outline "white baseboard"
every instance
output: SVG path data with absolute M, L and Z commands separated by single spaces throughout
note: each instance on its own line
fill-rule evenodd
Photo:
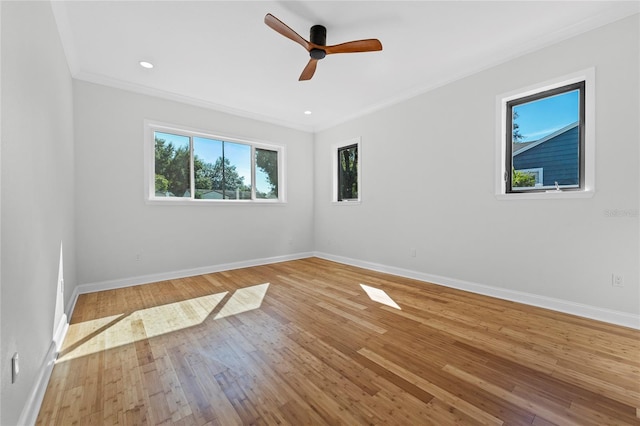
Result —
M 83 294 L 145 284 L 162 281 L 219 272 L 236 269 L 258 266 L 311 257 L 313 256 L 313 252 L 304 252 L 294 254 L 242 261 L 174 271 L 160 273 L 134 277 L 77 285 L 72 294 L 71 301 L 66 312 L 68 318 L 71 318 L 78 296 Z
M 18 421 L 19 425 L 29 426 L 35 424 L 46 390 L 58 353 L 58 349 L 55 341 L 52 342 L 46 355 L 43 363 L 39 369 L 39 372 L 33 387 L 28 396 Z
M 488 296 L 539 307 L 614 324 L 636 329 L 640 329 L 640 315 L 617 311 L 534 294 L 505 289 L 452 278 L 415 271 L 376 263 L 315 251 L 313 256 L 336 262 L 371 270 L 409 278 Z
M 66 315 L 63 313 L 56 328 L 50 347 L 40 368 L 33 387 L 29 394 L 18 421 L 18 425 L 34 425 L 37 419 L 50 377 L 62 343 L 65 337 L 69 327 Z
M 367 269 L 391 274 L 462 290 L 493 297 L 548 309 L 636 329 L 640 329 L 640 315 L 617 311 L 529 293 L 517 291 L 426 273 L 320 252 L 304 252 L 302 253 L 229 263 L 162 273 L 141 276 L 79 285 L 74 289 L 71 302 L 67 311 L 67 318 L 71 318 L 77 297 L 81 294 L 107 290 L 161 281 L 262 265 L 300 259 L 314 256 L 320 258 Z
M 69 327 L 67 314 L 63 313 L 60 319 L 57 327 L 53 337 L 53 342 L 56 348 L 56 353 L 59 352 Z

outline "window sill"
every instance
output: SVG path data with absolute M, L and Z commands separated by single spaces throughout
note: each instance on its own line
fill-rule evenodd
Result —
M 506 194 L 504 193 L 496 194 L 496 198 L 499 200 L 522 200 L 545 199 L 578 199 L 591 198 L 595 195 L 595 190 L 575 191 L 565 191 L 559 190 L 561 191 L 536 192 L 528 193 L 512 193 Z
M 254 206 L 258 205 L 262 206 L 266 205 L 281 206 L 286 204 L 286 201 L 272 200 L 202 200 L 180 199 L 147 199 L 144 204 L 151 205 L 156 205 L 171 206 L 175 205 L 184 206 L 204 206 L 243 205 L 247 206 L 249 205 Z
M 341 201 L 333 201 L 332 204 L 335 205 L 343 205 L 341 206 L 348 205 L 359 205 L 361 204 L 361 200 L 345 200 Z

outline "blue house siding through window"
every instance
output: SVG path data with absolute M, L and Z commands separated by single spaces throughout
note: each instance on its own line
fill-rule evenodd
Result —
M 553 187 L 556 181 L 559 185 L 579 185 L 579 127 L 577 122 L 535 142 L 526 144 L 513 143 L 513 166 L 515 170 L 543 169 L 543 185 Z

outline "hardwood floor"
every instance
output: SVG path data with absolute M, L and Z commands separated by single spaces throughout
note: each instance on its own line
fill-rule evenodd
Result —
M 338 264 L 316 258 L 306 259 L 83 295 L 79 297 L 38 417 L 38 424 L 221 425 L 252 424 L 314 425 L 341 424 L 447 425 L 452 424 L 567 425 L 640 424 L 640 331 Z

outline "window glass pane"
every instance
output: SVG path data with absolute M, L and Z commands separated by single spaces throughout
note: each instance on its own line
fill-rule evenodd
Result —
M 357 179 L 358 175 L 358 156 L 357 145 L 353 145 L 346 147 L 338 148 L 338 201 L 358 199 L 358 183 Z
M 189 137 L 159 132 L 154 132 L 155 144 L 155 196 L 160 197 L 190 197 L 189 191 L 190 187 L 190 158 Z
M 223 146 L 224 152 L 224 181 L 225 199 L 251 199 L 251 146 L 249 145 L 228 142 L 224 142 Z
M 256 198 L 263 199 L 278 199 L 278 152 L 276 151 L 256 148 Z
M 228 142 L 200 137 L 194 137 L 194 162 L 195 184 L 195 199 L 251 199 L 251 147 L 248 145 Z
M 520 191 L 562 188 L 576 188 L 580 186 L 580 110 L 580 88 L 561 92 L 524 102 L 513 101 L 511 111 L 512 146 L 511 155 L 511 184 L 512 190 Z
M 223 141 L 199 137 L 193 137 L 194 151 L 195 199 L 222 199 L 221 183 L 222 181 L 222 157 L 223 151 L 222 152 Z

